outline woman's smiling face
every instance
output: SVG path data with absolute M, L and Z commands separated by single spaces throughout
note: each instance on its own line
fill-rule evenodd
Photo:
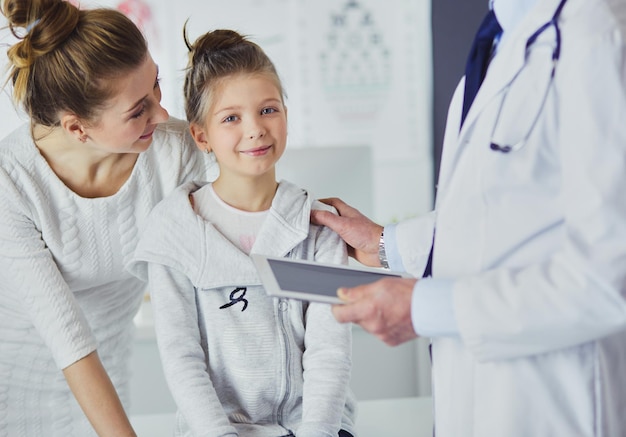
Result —
M 115 86 L 117 91 L 97 117 L 96 122 L 84 129 L 90 140 L 88 144 L 95 149 L 115 153 L 136 153 L 146 151 L 152 141 L 152 135 L 157 125 L 168 119 L 168 112 L 160 105 L 161 93 L 158 77 L 158 69 L 149 54 L 141 65 L 127 75 L 118 79 Z

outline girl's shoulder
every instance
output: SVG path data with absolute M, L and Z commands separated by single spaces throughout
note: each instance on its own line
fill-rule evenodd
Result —
M 147 221 L 154 226 L 169 226 L 172 221 L 179 221 L 184 219 L 187 222 L 196 221 L 196 215 L 193 210 L 193 206 L 189 200 L 190 194 L 196 191 L 203 186 L 200 182 L 191 181 L 180 185 L 162 199 L 157 204 L 150 213 Z
M 152 144 L 146 151 L 141 153 L 141 157 L 138 161 L 139 166 L 148 178 L 159 180 L 168 185 L 163 193 L 169 193 L 176 186 L 191 180 L 210 180 L 214 175 L 215 170 L 207 154 L 201 152 L 195 144 L 191 135 L 186 121 L 171 117 L 168 121 L 158 125 L 154 132 Z
M 156 128 L 153 135 L 153 142 L 151 146 L 148 150 L 152 150 L 159 153 L 165 152 L 170 153 L 187 148 L 196 148 L 189 130 L 189 126 L 187 122 L 173 117 L 170 117 L 167 121 L 159 124 Z
M 290 205 L 299 199 L 302 202 L 310 202 L 310 209 L 329 211 L 334 213 L 338 213 L 335 208 L 321 202 L 315 198 L 315 193 L 310 192 L 309 190 L 284 179 L 279 182 L 279 188 L 277 192 L 277 197 L 279 196 L 281 201 L 285 201 Z
M 316 199 L 316 200 L 313 201 L 312 208 L 314 210 L 328 211 L 334 213 L 334 214 L 338 214 L 337 210 L 334 207 L 324 203 Z
M 189 133 L 189 125 L 187 121 L 170 116 L 166 122 L 160 123 L 157 127 L 155 132 L 158 132 L 164 135 L 179 135 Z
M 185 273 L 189 277 L 195 277 L 195 260 L 200 259 L 204 248 L 200 242 L 203 238 L 204 229 L 202 221 L 198 219 L 189 201 L 189 193 L 197 189 L 198 185 L 193 182 L 189 182 L 177 188 L 159 202 L 152 210 L 141 227 L 141 234 L 133 258 L 127 266 L 130 271 L 137 276 L 144 279 L 148 276 L 145 271 L 145 263 L 158 263 Z

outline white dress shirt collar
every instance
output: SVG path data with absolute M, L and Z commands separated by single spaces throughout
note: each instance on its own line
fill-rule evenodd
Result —
M 491 0 L 490 2 L 500 25 L 503 28 L 503 37 L 517 26 L 538 1 L 539 0 Z

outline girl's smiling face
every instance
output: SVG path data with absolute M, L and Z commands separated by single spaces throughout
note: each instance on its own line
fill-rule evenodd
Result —
M 274 166 L 285 150 L 287 135 L 287 115 L 281 93 L 274 80 L 265 75 L 243 73 L 220 79 L 218 88 L 212 94 L 214 99 L 210 106 L 203 126 L 192 124 L 191 131 L 199 148 L 213 151 L 220 166 L 220 177 L 240 176 L 256 178 L 267 174 L 274 178 Z

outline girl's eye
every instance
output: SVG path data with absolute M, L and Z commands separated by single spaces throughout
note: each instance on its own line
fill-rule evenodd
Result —
M 160 87 L 160 83 L 161 79 L 160 77 L 157 77 L 155 81 L 153 89 L 155 89 L 159 87 Z
M 223 119 L 223 123 L 224 122 L 228 123 L 236 121 L 239 118 L 235 115 L 231 115 Z
M 144 105 L 140 110 L 131 116 L 131 118 L 136 119 L 140 117 L 144 114 L 146 109 Z
M 274 108 L 270 107 L 266 108 L 264 108 L 261 110 L 261 114 L 264 115 L 271 114 L 276 112 L 278 111 Z

